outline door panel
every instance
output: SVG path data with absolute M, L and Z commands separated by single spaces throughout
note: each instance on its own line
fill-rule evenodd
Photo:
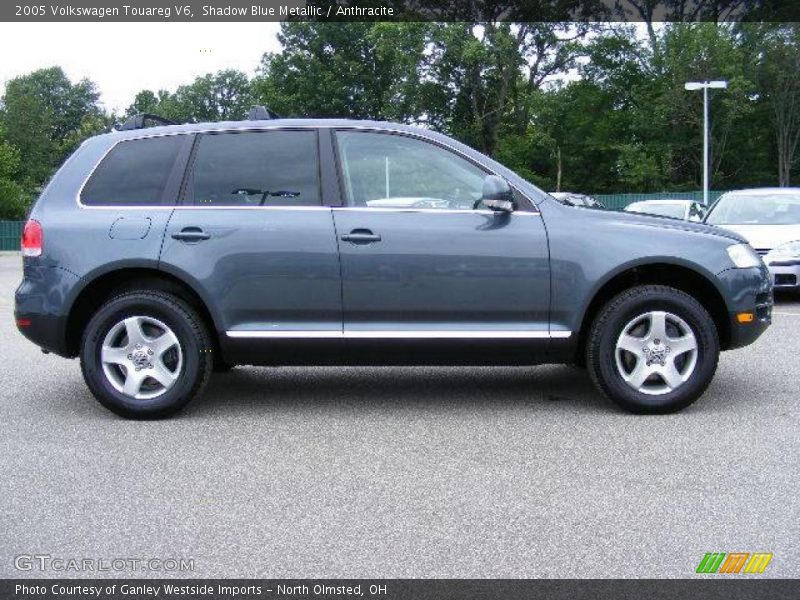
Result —
M 269 209 L 201 208 L 176 209 L 168 224 L 161 259 L 163 268 L 182 273 L 193 279 L 203 295 L 209 299 L 221 321 L 217 326 L 226 331 L 237 330 L 248 331 L 341 330 L 341 301 L 339 267 L 336 242 L 330 209 L 320 207 L 316 209 L 282 208 Z M 199 240 L 174 239 L 173 235 L 200 230 L 208 238 Z
M 541 218 L 536 213 L 496 214 L 486 211 L 400 211 L 338 208 L 333 211 L 339 238 L 355 231 L 368 231 L 381 240 L 357 243 L 339 239 L 343 287 L 344 329 L 348 337 L 358 336 L 353 332 L 403 331 L 411 337 L 423 337 L 426 331 L 437 331 L 436 337 L 446 337 L 440 332 L 451 330 L 455 336 L 478 337 L 482 335 L 513 338 L 515 332 L 548 332 L 549 280 L 547 241 Z

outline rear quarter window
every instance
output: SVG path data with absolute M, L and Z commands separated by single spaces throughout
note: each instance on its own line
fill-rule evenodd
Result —
M 85 185 L 80 197 L 81 203 L 91 206 L 119 206 L 158 205 L 166 203 L 174 203 L 175 198 L 166 198 L 165 193 L 180 150 L 186 140 L 184 135 L 165 136 L 124 141 L 117 144 L 100 163 Z

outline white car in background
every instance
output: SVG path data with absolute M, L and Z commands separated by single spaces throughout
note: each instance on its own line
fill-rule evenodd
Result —
M 682 199 L 658 199 L 634 202 L 625 207 L 624 210 L 630 212 L 644 213 L 652 215 L 665 216 L 684 220 L 697 222 L 702 221 L 705 214 L 705 208 L 702 204 L 695 201 Z
M 753 248 L 762 256 L 772 275 L 775 288 L 800 291 L 800 188 L 764 188 L 760 189 L 740 190 L 724 193 L 711 208 L 706 217 L 705 223 L 730 229 L 745 237 Z

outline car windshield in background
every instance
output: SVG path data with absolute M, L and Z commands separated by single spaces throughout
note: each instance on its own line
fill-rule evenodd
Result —
M 771 225 L 794 224 L 800 223 L 800 195 L 786 194 L 737 194 L 722 196 L 707 217 L 707 223 L 717 225 L 745 225 L 749 224 L 758 225 Z
M 683 219 L 685 215 L 686 209 L 685 205 L 681 204 L 666 203 L 660 204 L 652 203 L 645 205 L 632 208 L 631 211 L 647 214 Z

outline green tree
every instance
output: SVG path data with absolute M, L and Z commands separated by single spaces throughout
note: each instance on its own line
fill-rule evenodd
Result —
M 0 120 L 6 141 L 17 149 L 20 159 L 17 180 L 28 187 L 42 184 L 83 138 L 103 130 L 107 124 L 105 116 L 98 103 L 99 94 L 93 82 L 85 79 L 73 84 L 59 66 L 46 69 L 41 69 L 9 81 L 0 104 Z
M 198 77 L 191 83 L 179 86 L 173 94 L 161 89 L 158 93 L 148 90 L 143 90 L 137 93 L 132 104 L 124 111 L 127 117 L 142 113 L 154 114 L 180 123 L 189 122 L 211 122 L 243 119 L 254 103 L 251 83 L 246 74 L 240 71 L 230 69 Z
M 524 137 L 532 119 L 532 102 L 537 92 L 543 89 L 548 78 L 563 74 L 573 68 L 583 49 L 582 41 L 589 30 L 588 26 L 569 23 L 525 23 L 489 22 L 478 25 L 467 23 L 451 23 L 439 25 L 433 31 L 427 65 L 431 85 L 426 88 L 425 111 L 432 126 L 448 132 L 491 155 L 495 153 L 502 135 L 506 133 Z
M 582 117 L 615 124 L 605 132 L 612 152 L 617 154 L 616 174 L 608 184 L 631 191 L 678 190 L 698 189 L 701 183 L 702 165 L 702 95 L 684 90 L 684 82 L 695 80 L 722 79 L 729 81 L 729 89 L 711 93 L 711 109 L 712 186 L 722 189 L 761 184 L 768 180 L 769 153 L 765 141 L 763 113 L 760 109 L 756 83 L 749 73 L 749 58 L 735 26 L 713 23 L 669 23 L 652 32 L 656 39 L 637 40 L 630 28 L 612 28 L 592 42 L 589 61 L 581 70 L 583 81 L 607 93 L 611 102 L 605 109 Z
M 243 119 L 253 104 L 253 98 L 250 81 L 245 73 L 230 69 L 196 78 L 191 84 L 179 87 L 172 98 L 181 121 L 192 122 L 236 120 Z
M 126 110 L 124 114 L 125 118 L 144 113 L 153 114 L 167 118 L 165 113 L 169 110 L 168 106 L 171 100 L 171 95 L 165 90 L 160 90 L 157 94 L 150 90 L 141 90 L 136 95 L 133 102 Z
M 16 181 L 20 164 L 18 151 L 12 146 L 3 140 L 3 132 L 0 128 L 0 219 L 9 219 L 14 220 L 23 218 L 27 208 L 26 195 L 23 189 Z
M 741 27 L 745 45 L 752 55 L 760 102 L 762 103 L 774 133 L 774 145 L 776 157 L 778 181 L 779 186 L 790 186 L 793 170 L 797 165 L 797 151 L 800 138 L 800 25 L 794 23 L 778 24 L 774 23 L 752 24 L 747 23 Z
M 420 110 L 416 89 L 419 84 L 420 70 L 429 25 L 424 23 L 354 22 L 329 23 L 307 22 L 288 22 L 282 24 L 279 39 L 283 47 L 280 52 L 264 55 L 255 85 L 257 99 L 283 116 L 344 117 L 362 119 L 387 119 L 406 121 L 414 118 Z

